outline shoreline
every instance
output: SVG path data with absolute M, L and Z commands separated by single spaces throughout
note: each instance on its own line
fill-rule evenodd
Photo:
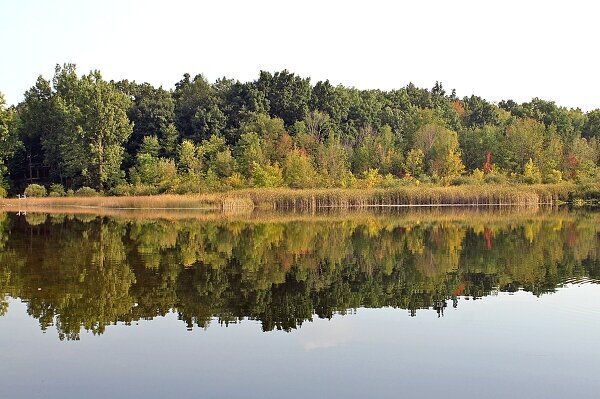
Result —
M 555 206 L 570 202 L 577 197 L 577 188 L 574 184 L 564 183 L 563 184 L 529 185 L 471 185 L 442 187 L 436 186 L 413 186 L 385 189 L 304 189 L 299 190 L 283 188 L 273 189 L 250 189 L 202 194 L 165 194 L 149 196 L 116 196 L 19 198 L 0 199 L 0 208 L 7 210 L 26 210 L 30 208 L 63 208 L 139 210 L 186 210 L 209 211 L 229 211 L 258 209 L 296 211 L 313 211 L 319 209 L 407 208 L 414 207 L 526 207 Z

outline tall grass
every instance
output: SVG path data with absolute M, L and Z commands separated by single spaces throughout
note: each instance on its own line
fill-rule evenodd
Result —
M 109 197 L 58 197 L 15 199 L 1 199 L 0 205 L 8 209 L 18 209 L 54 207 L 107 208 L 114 209 L 188 209 L 221 210 L 229 212 L 255 208 L 294 211 L 312 211 L 323 208 L 338 208 L 342 209 L 357 208 L 403 206 L 436 206 L 453 205 L 476 206 L 492 206 L 515 205 L 526 207 L 537 207 L 541 204 L 555 204 L 559 201 L 568 201 L 575 190 L 574 184 L 561 184 L 533 185 L 471 185 L 444 187 L 426 186 L 414 186 L 386 189 L 309 189 L 297 190 L 284 188 L 272 189 L 250 189 L 219 193 L 195 195 L 172 195 Z
M 255 206 L 283 210 L 310 210 L 329 207 L 338 208 L 355 208 L 397 206 L 441 206 L 445 205 L 490 206 L 515 205 L 529 207 L 536 207 L 542 204 L 555 204 L 559 201 L 567 201 L 574 186 L 563 184 L 554 185 L 519 186 L 509 185 L 496 186 L 488 185 L 477 185 L 442 187 L 420 187 L 416 186 L 387 189 L 315 189 L 301 190 L 279 189 L 249 191 L 248 194 Z

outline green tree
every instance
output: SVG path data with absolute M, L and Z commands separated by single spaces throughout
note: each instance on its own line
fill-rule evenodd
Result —
M 540 169 L 536 166 L 531 158 L 530 158 L 524 166 L 523 175 L 524 181 L 528 184 L 534 184 L 541 183 L 541 174 Z
M 511 123 L 506 129 L 506 135 L 503 144 L 506 163 L 511 169 L 519 172 L 523 171 L 524 165 L 531 158 L 535 163 L 539 163 L 543 151 L 544 137 L 546 133 L 546 129 L 544 124 L 530 118 L 518 118 Z
M 240 137 L 247 133 L 255 133 L 260 140 L 261 151 L 266 160 L 272 163 L 277 162 L 281 164 L 288 153 L 291 149 L 292 145 L 292 141 L 284 126 L 284 121 L 279 118 L 272 118 L 267 115 L 259 114 L 255 114 L 249 119 L 243 122 L 240 126 Z
M 124 175 L 120 168 L 123 157 L 123 146 L 132 132 L 132 125 L 126 114 L 131 102 L 129 98 L 112 84 L 104 81 L 98 71 L 92 72 L 79 78 L 76 73 L 74 65 L 67 65 L 63 67 L 57 66 L 53 82 L 56 93 L 56 106 L 63 122 L 57 131 L 45 142 L 45 146 L 59 152 L 61 169 L 68 176 L 78 178 L 82 184 L 90 185 L 101 191 L 113 187 L 121 181 Z
M 587 113 L 585 123 L 582 130 L 582 134 L 584 137 L 589 139 L 595 137 L 600 137 L 600 109 L 596 109 Z
M 415 147 L 423 152 L 428 168 L 430 174 L 436 176 L 449 179 L 460 175 L 464 170 L 464 166 L 461 159 L 457 132 L 450 130 L 434 124 L 429 124 L 424 126 L 415 133 Z
M 6 166 L 6 163 L 10 157 L 12 157 L 22 144 L 18 135 L 18 123 L 19 121 L 16 112 L 12 109 L 7 107 L 2 93 L 0 93 L 0 188 L 4 190 L 8 188 L 7 174 L 8 170 Z
M 256 87 L 264 93 L 269 105 L 269 112 L 272 117 L 280 118 L 285 122 L 286 126 L 291 126 L 294 122 L 299 121 L 304 119 L 308 112 L 308 106 L 311 96 L 311 90 L 310 79 L 304 79 L 285 70 L 273 74 L 261 70 L 259 78 L 256 82 Z
M 252 182 L 255 187 L 278 187 L 282 186 L 284 182 L 282 170 L 277 163 L 272 165 L 268 164 L 264 166 L 256 162 L 253 162 L 252 169 Z
M 129 156 L 134 158 L 145 136 L 156 136 L 163 147 L 160 152 L 162 156 L 172 157 L 177 143 L 178 133 L 173 133 L 174 125 L 174 112 L 175 102 L 170 92 L 161 88 L 156 88 L 147 83 L 140 84 L 130 83 L 126 85 L 127 89 L 123 91 L 133 99 L 130 107 L 127 112 L 129 119 L 133 124 L 133 129 L 126 145 Z M 124 85 L 125 81 L 120 84 Z
M 226 118 L 219 106 L 219 98 L 215 90 L 202 75 L 197 75 L 191 80 L 190 75 L 186 73 L 181 81 L 176 84 L 173 96 L 175 103 L 174 110 L 175 126 L 184 139 L 189 139 L 197 143 L 208 138 L 213 135 L 221 134 L 226 124 Z
M 292 188 L 307 188 L 314 187 L 316 183 L 317 174 L 310 159 L 306 153 L 298 149 L 294 149 L 287 155 L 284 162 L 283 171 L 284 180 L 287 185 Z
M 237 159 L 240 171 L 245 176 L 250 178 L 253 174 L 253 169 L 255 164 L 262 165 L 268 164 L 267 158 L 265 157 L 263 149 L 264 147 L 263 141 L 256 132 L 249 132 L 247 133 L 242 133 L 238 141 L 234 150 L 235 158 Z
M 410 149 L 406 157 L 405 163 L 405 167 L 406 171 L 410 176 L 417 177 L 421 176 L 424 172 L 424 152 L 420 149 Z
M 163 192 L 171 190 L 177 182 L 177 169 L 175 163 L 172 159 L 166 159 L 158 157 L 160 149 L 159 141 L 156 136 L 145 136 L 136 158 L 136 165 L 130 170 L 131 182 L 135 185 L 143 185 L 155 190 L 155 192 Z

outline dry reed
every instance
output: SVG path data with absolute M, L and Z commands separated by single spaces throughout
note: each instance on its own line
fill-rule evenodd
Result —
M 541 204 L 555 204 L 560 201 L 567 201 L 575 189 L 575 185 L 565 184 L 553 185 L 471 185 L 446 187 L 416 186 L 387 189 L 311 189 L 297 190 L 284 188 L 270 189 L 252 189 L 196 195 L 170 195 L 107 197 L 55 197 L 0 200 L 0 205 L 9 210 L 25 210 L 33 207 L 37 208 L 70 207 L 105 209 L 172 209 L 220 210 L 230 212 L 256 208 L 293 211 L 313 211 L 324 208 L 338 208 L 342 209 L 378 207 L 431 206 L 503 206 L 507 205 L 537 208 Z

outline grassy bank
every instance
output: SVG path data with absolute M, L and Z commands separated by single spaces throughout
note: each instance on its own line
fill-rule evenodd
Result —
M 454 205 L 477 206 L 501 206 L 508 205 L 530 207 L 536 207 L 542 204 L 555 204 L 568 201 L 576 195 L 577 189 L 575 185 L 563 183 L 542 185 L 473 185 L 442 187 L 424 186 L 416 186 L 387 189 L 307 189 L 303 190 L 283 189 L 252 189 L 197 195 L 171 195 L 108 197 L 103 196 L 83 197 L 54 197 L 0 200 L 0 205 L 7 209 L 20 209 L 54 207 L 81 207 L 119 209 L 197 209 L 235 211 L 257 208 L 274 210 L 307 211 L 323 208 L 338 208 L 342 209 L 395 206 L 435 206 Z

